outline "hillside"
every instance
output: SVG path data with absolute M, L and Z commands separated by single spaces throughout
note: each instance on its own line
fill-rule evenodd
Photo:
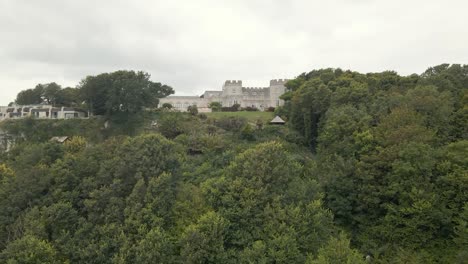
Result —
M 17 138 L 15 147 L 0 156 L 0 263 L 367 263 L 366 258 L 373 263 L 465 263 L 468 250 L 468 65 L 444 65 L 430 68 L 420 75 L 400 76 L 394 72 L 362 73 L 337 69 L 323 69 L 304 73 L 286 84 L 285 105 L 272 112 L 220 112 L 194 115 L 161 109 L 137 113 L 114 110 L 110 114 L 83 120 L 48 120 L 26 119 L 1 122 L 0 128 Z M 275 113 L 288 121 L 285 126 L 267 124 Z M 49 141 L 52 136 L 70 136 L 64 144 Z

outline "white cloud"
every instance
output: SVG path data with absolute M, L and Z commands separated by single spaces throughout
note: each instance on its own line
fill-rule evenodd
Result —
M 38 1 L 16 0 L 0 0 L 0 91 L 0 106 L 12 101 L 20 90 L 33 87 L 38 83 L 55 81 L 65 86 L 75 86 L 84 76 L 121 69 L 143 70 L 152 74 L 153 80 L 169 84 L 180 94 L 198 94 L 207 89 L 219 89 L 224 79 L 243 79 L 246 86 L 265 86 L 271 78 L 294 77 L 302 72 L 324 67 L 338 67 L 366 72 L 372 71 L 395 70 L 403 74 L 420 73 L 430 66 L 442 63 L 468 63 L 468 23 L 464 17 L 468 6 L 466 1 L 449 0 L 445 1 L 426 0 L 402 1 L 364 0 L 354 1 L 336 0 L 332 1 L 280 0 L 218 1 L 211 0 L 189 1 L 102 1 L 46 0 Z

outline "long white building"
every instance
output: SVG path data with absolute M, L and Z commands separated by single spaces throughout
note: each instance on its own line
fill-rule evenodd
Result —
M 279 98 L 285 92 L 286 88 L 284 85 L 287 81 L 287 79 L 275 79 L 270 81 L 270 85 L 267 87 L 242 87 L 242 80 L 227 80 L 223 85 L 221 91 L 205 91 L 203 95 L 199 96 L 170 96 L 160 99 L 159 106 L 160 108 L 164 103 L 168 103 L 172 105 L 174 109 L 181 111 L 187 111 L 187 108 L 192 105 L 196 105 L 200 112 L 208 112 L 212 111 L 208 107 L 211 102 L 220 102 L 225 107 L 230 107 L 237 103 L 242 107 L 255 107 L 261 110 L 272 107 L 282 106 L 285 102 Z
M 43 119 L 60 119 L 83 118 L 87 116 L 86 111 L 80 109 L 67 107 L 54 107 L 50 105 L 13 105 L 11 106 L 0 106 L 0 121 L 8 119 L 15 119 L 27 117 L 31 117 Z

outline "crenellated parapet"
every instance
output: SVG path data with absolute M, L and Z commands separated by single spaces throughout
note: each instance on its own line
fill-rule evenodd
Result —
M 226 80 L 224 84 L 224 86 L 242 86 L 242 81 L 240 80 Z
M 274 79 L 270 80 L 270 86 L 283 85 L 289 80 L 287 79 Z

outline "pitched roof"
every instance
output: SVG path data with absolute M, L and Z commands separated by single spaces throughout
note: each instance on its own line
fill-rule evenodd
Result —
M 67 136 L 55 136 L 57 137 L 53 137 L 49 140 L 52 141 L 59 143 L 63 143 L 70 138 Z
M 271 119 L 270 123 L 279 124 L 283 124 L 286 122 L 278 116 L 277 116 L 272 120 Z

